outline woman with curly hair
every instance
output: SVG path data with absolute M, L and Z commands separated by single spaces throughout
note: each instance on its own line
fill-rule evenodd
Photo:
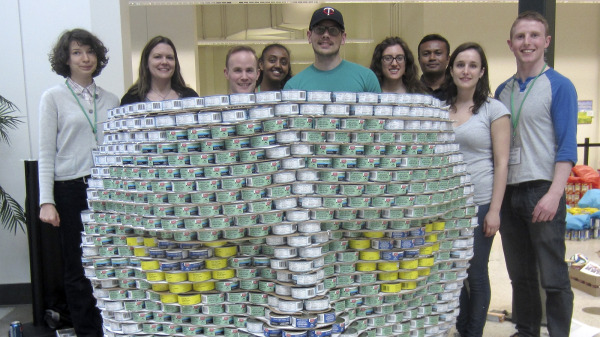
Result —
M 376 74 L 383 92 L 392 93 L 426 93 L 425 88 L 417 76 L 418 70 L 413 55 L 405 41 L 398 37 L 388 37 L 375 47 L 372 58 L 370 69 Z
M 119 102 L 117 96 L 100 88 L 94 81 L 108 62 L 107 50 L 101 41 L 90 32 L 80 29 L 73 29 L 62 34 L 49 56 L 52 70 L 65 78 L 65 82 L 47 90 L 42 95 L 39 110 L 39 160 L 40 220 L 58 228 L 61 241 L 66 300 L 71 316 L 73 326 L 77 335 L 98 337 L 103 336 L 102 319 L 94 297 L 90 281 L 85 277 L 82 263 L 81 234 L 83 227 L 80 213 L 88 208 L 86 189 L 93 162 L 91 152 L 102 140 L 101 124 L 107 119 L 107 110 L 117 106 Z

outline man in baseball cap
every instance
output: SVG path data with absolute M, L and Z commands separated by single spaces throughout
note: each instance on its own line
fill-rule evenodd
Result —
M 341 12 L 331 7 L 323 7 L 315 11 L 312 16 L 307 34 L 308 42 L 312 45 L 315 57 L 314 63 L 290 79 L 283 89 L 310 90 L 363 92 L 381 92 L 380 86 L 376 76 L 370 69 L 342 59 L 339 53 L 341 45 L 345 44 L 346 38 L 345 26 Z
M 345 30 L 342 13 L 337 10 L 331 7 L 325 7 L 317 10 L 313 13 L 309 27 L 309 30 L 313 28 L 317 24 L 324 20 L 332 20 L 338 24 L 342 31 Z

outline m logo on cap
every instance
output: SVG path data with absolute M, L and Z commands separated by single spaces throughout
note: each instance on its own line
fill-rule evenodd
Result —
M 330 16 L 328 15 L 333 15 L 335 11 L 333 8 L 329 7 L 325 7 L 323 10 L 323 12 L 324 14 Z

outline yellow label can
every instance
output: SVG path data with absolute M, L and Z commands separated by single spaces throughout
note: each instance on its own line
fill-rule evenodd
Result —
M 183 282 L 188 280 L 188 273 L 186 272 L 172 271 L 174 272 L 166 272 L 165 275 L 166 281 L 170 283 L 174 283 Z
M 214 249 L 214 252 L 215 256 L 220 257 L 228 257 L 235 256 L 237 253 L 237 246 L 227 246 L 223 247 L 218 247 Z
M 215 279 L 220 280 L 233 278 L 235 275 L 235 270 L 233 269 L 227 269 L 223 270 L 214 270 L 212 273 L 212 278 Z
M 212 278 L 212 273 L 209 271 L 195 271 L 193 272 L 188 272 L 188 280 L 192 282 L 200 282 L 208 280 Z
M 227 259 L 223 258 L 211 258 L 213 259 L 209 259 L 205 260 L 205 263 L 206 269 L 216 270 L 218 269 L 222 269 L 227 267 Z
M 398 279 L 398 273 L 397 271 L 395 272 L 384 272 L 377 274 L 378 280 L 381 281 L 393 281 Z
M 361 260 L 368 261 L 372 261 L 379 260 L 380 258 L 380 252 L 378 251 L 363 251 L 359 252 L 359 259 Z
M 201 295 L 199 294 L 180 294 L 182 295 L 178 295 L 178 303 L 181 305 L 195 305 L 200 303 L 201 301 Z
M 193 283 L 193 290 L 201 292 L 214 290 L 215 288 L 215 282 L 211 281 L 207 282 L 199 282 Z
M 192 283 L 169 283 L 169 291 L 174 294 L 178 294 L 187 292 L 192 290 Z
M 165 273 L 161 271 L 156 271 L 154 272 L 147 272 L 146 275 L 147 280 L 152 282 L 161 281 L 165 280 Z
M 359 262 L 355 264 L 358 271 L 375 271 L 377 268 L 377 263 L 373 262 Z
M 381 292 L 388 293 L 396 293 L 401 291 L 402 289 L 402 284 L 400 283 L 390 283 L 388 284 L 381 284 Z
M 399 263 L 397 262 L 379 262 L 377 265 L 377 269 L 383 271 L 397 271 L 399 268 Z
M 168 293 L 164 293 L 160 294 L 160 301 L 163 303 L 169 304 L 172 303 L 177 303 L 178 297 L 176 294 Z

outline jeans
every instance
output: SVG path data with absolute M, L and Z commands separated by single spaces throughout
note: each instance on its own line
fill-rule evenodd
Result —
M 540 282 L 546 294 L 546 311 L 549 335 L 553 337 L 569 336 L 574 297 L 571 289 L 567 265 L 565 261 L 566 199 L 564 193 L 561 199 L 554 219 L 547 222 L 532 223 L 532 214 L 537 203 L 547 192 L 552 182 L 548 181 L 532 181 L 508 186 L 507 187 L 502 206 L 500 231 L 507 268 L 513 290 L 513 310 L 516 320 L 516 328 L 521 336 L 540 336 L 540 330 L 542 311 L 539 287 Z
M 478 212 L 478 225 L 474 231 L 474 255 L 470 261 L 470 265 L 467 271 L 468 275 L 460 295 L 460 312 L 457 318 L 456 328 L 462 337 L 482 336 L 487 316 L 491 295 L 490 283 L 488 271 L 488 267 L 489 257 L 494 237 L 485 237 L 483 230 L 484 219 L 489 210 L 489 204 L 479 205 Z
M 87 200 L 86 190 L 87 186 L 82 179 L 62 182 L 57 181 L 54 185 L 54 194 L 56 206 L 60 219 L 60 225 L 59 229 L 62 246 L 62 253 L 64 268 L 64 279 L 67 301 L 74 329 L 78 337 L 96 337 L 103 336 L 101 312 L 96 306 L 96 300 L 93 295 L 93 290 L 90 280 L 85 277 L 81 258 L 82 254 L 81 244 L 83 227 L 81 219 L 81 211 L 87 209 Z

